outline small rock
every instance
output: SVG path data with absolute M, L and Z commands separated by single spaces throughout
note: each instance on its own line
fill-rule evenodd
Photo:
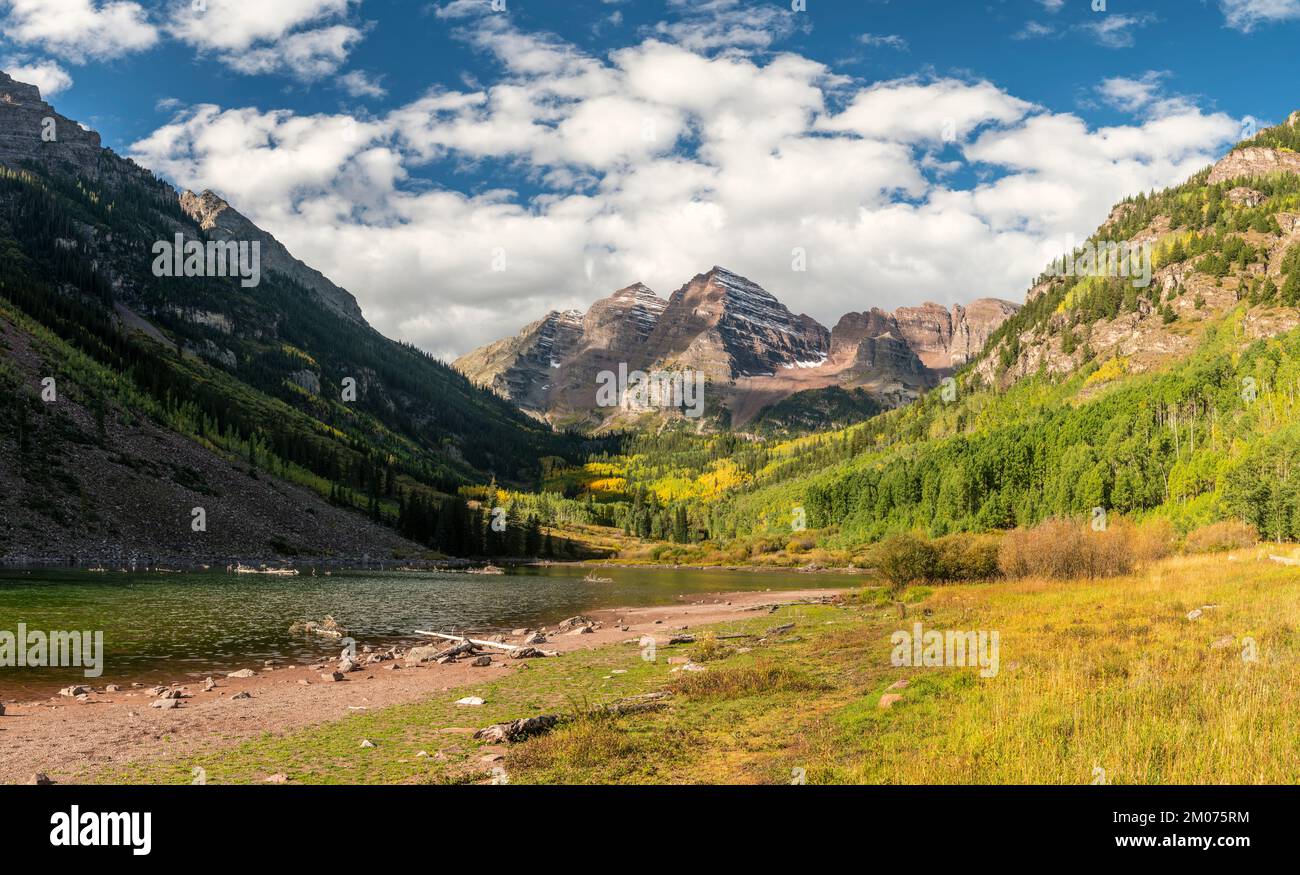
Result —
M 890 685 L 889 690 L 899 690 L 907 688 L 911 682 L 907 679 L 902 679 Z
M 897 702 L 902 700 L 902 695 L 888 693 L 883 695 L 879 701 L 879 707 L 883 709 L 890 709 Z
M 169 710 L 178 708 L 181 700 L 172 698 L 160 698 L 151 703 L 152 708 L 164 710 Z
M 203 690 L 205 692 L 210 692 L 215 689 L 216 689 L 217 685 L 214 679 L 210 676 L 205 679 Z
M 5 706 L 2 704 L 0 704 L 0 716 L 5 716 Z
M 416 758 L 427 758 L 430 756 L 427 751 L 420 750 L 416 755 Z
M 470 663 L 472 667 L 487 667 L 492 665 L 492 661 L 491 656 L 486 654 L 477 657 Z
M 242 700 L 249 699 L 253 698 L 251 694 L 246 691 L 242 691 L 232 696 L 232 700 Z
M 79 685 L 73 685 L 60 690 L 58 695 L 65 697 L 73 698 L 86 695 L 91 691 L 87 688 Z
M 105 687 L 105 693 L 113 693 L 120 692 L 121 688 L 119 685 L 114 684 L 110 684 Z
M 692 635 L 678 635 L 670 638 L 669 645 L 686 644 L 695 643 L 696 638 Z
M 485 704 L 485 700 L 479 697 L 473 696 L 469 696 L 458 700 L 454 703 L 457 705 L 466 706 L 480 706 Z
M 690 663 L 690 658 L 683 656 L 671 656 L 667 658 L 667 663 L 670 665 L 684 665 Z
M 1199 618 L 1202 614 L 1202 610 L 1198 609 L 1194 609 L 1187 614 L 1187 618 L 1189 621 L 1193 621 Z
M 320 676 L 323 681 L 330 682 L 341 682 L 345 680 L 345 676 L 343 673 L 335 671 L 335 672 L 322 673 Z
M 366 739 L 362 739 L 359 746 L 362 748 L 375 748 L 376 746 L 374 743 Z
M 227 674 L 227 678 L 251 678 L 256 676 L 256 672 L 250 669 L 241 669 Z
M 310 685 L 310 681 L 306 679 L 300 679 L 298 682 L 299 685 Z
M 54 783 L 45 773 L 35 773 L 29 783 L 30 785 L 45 786 L 53 785 Z
M 264 783 L 273 784 L 283 784 L 287 783 L 288 778 L 286 774 L 278 773 L 269 776 L 264 779 Z
M 1212 649 L 1222 649 L 1232 647 L 1236 641 L 1230 634 L 1217 639 L 1210 645 Z
M 526 638 L 523 643 L 526 645 L 538 645 L 547 643 L 546 636 L 540 633 L 534 633 Z
M 511 634 L 516 637 L 527 635 L 529 631 L 528 629 L 516 629 Z

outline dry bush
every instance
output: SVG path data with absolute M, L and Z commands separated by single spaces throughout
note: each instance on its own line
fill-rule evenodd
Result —
M 936 579 L 943 581 L 959 581 L 988 580 L 1001 576 L 998 562 L 1000 538 L 996 535 L 986 534 L 956 533 L 937 539 L 933 543 L 936 554 Z
M 1215 523 L 1198 528 L 1188 534 L 1185 544 L 1185 551 L 1190 554 L 1224 552 L 1236 549 L 1244 549 L 1255 545 L 1259 540 L 1259 534 L 1253 525 L 1234 520 L 1228 520 Z
M 1154 562 L 1168 557 L 1174 552 L 1178 536 L 1175 527 L 1168 519 L 1157 517 L 1133 528 L 1130 539 L 1134 561 L 1138 563 Z
M 1003 537 L 999 550 L 999 566 L 1008 577 L 1036 576 L 1059 580 L 1084 578 L 1088 579 L 1130 574 L 1135 563 L 1133 548 L 1133 527 L 1121 521 L 1102 531 L 1094 531 L 1088 526 L 1072 520 L 1052 518 L 1030 529 L 1019 529 L 1009 532 Z

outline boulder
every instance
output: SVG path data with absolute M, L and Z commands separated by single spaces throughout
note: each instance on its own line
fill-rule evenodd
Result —
M 152 708 L 164 710 L 170 710 L 178 708 L 181 700 L 172 698 L 160 698 L 151 703 Z
M 473 667 L 486 667 L 491 666 L 492 662 L 491 656 L 487 654 L 474 658 L 470 665 Z
M 423 645 L 414 647 L 407 651 L 405 656 L 405 660 L 408 665 L 413 665 L 435 660 L 443 648 L 435 645 Z
M 523 644 L 528 645 L 538 645 L 547 643 L 547 640 L 545 636 L 539 632 L 531 635 L 524 639 Z

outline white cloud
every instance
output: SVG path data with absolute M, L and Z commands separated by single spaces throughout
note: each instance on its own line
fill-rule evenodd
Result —
M 1140 14 L 1119 14 L 1109 13 L 1093 13 L 1097 20 L 1082 24 L 1081 28 L 1088 33 L 1101 45 L 1112 48 L 1128 48 L 1137 44 L 1135 31 L 1156 21 L 1155 16 L 1146 13 Z
M 1052 35 L 1057 31 L 1053 26 L 1034 21 L 1029 21 L 1021 30 L 1013 34 L 1013 38 L 1019 40 L 1024 40 L 1040 38 Z
M 1235 28 L 1244 32 L 1250 32 L 1258 25 L 1300 19 L 1300 0 L 1221 0 L 1221 5 L 1228 26 Z
M 69 73 L 55 61 L 45 60 L 31 62 L 26 56 L 9 56 L 0 60 L 0 68 L 16 80 L 37 86 L 43 98 L 48 101 L 51 97 L 70 88 L 73 84 L 73 80 Z
M 382 76 L 376 76 L 360 70 L 353 70 L 339 77 L 339 84 L 348 94 L 354 97 L 384 97 L 387 93 L 386 89 L 381 85 Z
M 1048 12 L 1055 13 L 1060 11 L 1065 6 L 1065 0 L 1038 0 L 1039 4 L 1043 6 Z
M 314 80 L 333 73 L 346 62 L 352 46 L 364 36 L 361 29 L 345 22 L 353 0 L 206 0 L 201 7 L 185 3 L 175 6 L 167 27 L 174 37 L 198 49 L 201 54 L 211 54 L 236 71 L 249 75 L 284 71 L 304 80 Z
M 760 282 L 790 306 L 831 324 L 847 310 L 987 296 L 1018 297 L 1070 234 L 1090 234 L 1122 196 L 1179 182 L 1213 160 L 1237 135 L 1240 124 L 1222 113 L 1206 114 L 1187 100 L 1160 113 L 1159 73 L 1103 86 L 1102 94 L 1143 110 L 1136 123 L 1093 129 L 1074 114 L 1050 112 L 986 82 L 917 77 L 859 87 L 844 100 L 845 82 L 824 65 L 790 52 L 760 59 L 732 51 L 713 54 L 650 38 L 598 59 L 552 36 L 521 33 L 502 16 L 479 21 L 464 37 L 503 62 L 498 80 L 460 90 L 435 89 L 375 120 L 212 106 L 193 106 L 131 148 L 132 157 L 188 187 L 216 189 L 305 260 L 354 292 L 377 329 L 448 357 L 511 333 L 550 309 L 584 305 L 638 279 L 665 295 L 702 269 L 721 263 Z M 490 162 L 493 180 L 514 177 L 542 193 L 470 189 L 453 170 Z M 809 271 L 790 271 L 792 248 L 807 250 Z M 507 270 L 492 271 L 493 253 L 504 249 Z
M 658 23 L 654 29 L 656 35 L 695 51 L 707 51 L 726 48 L 765 49 L 799 29 L 803 24 L 797 12 L 781 4 L 747 4 L 741 0 L 668 0 L 668 6 L 677 16 L 674 21 Z
M 4 11 L 3 28 L 5 37 L 16 43 L 36 46 L 75 63 L 83 63 L 90 59 L 109 59 L 150 48 L 158 42 L 158 33 L 142 6 L 136 2 L 83 0 L 0 0 L 0 11 Z
M 908 42 L 901 36 L 892 34 L 884 35 L 880 35 L 869 33 L 863 33 L 859 39 L 863 44 L 871 46 L 880 46 L 892 48 L 902 51 L 908 50 Z

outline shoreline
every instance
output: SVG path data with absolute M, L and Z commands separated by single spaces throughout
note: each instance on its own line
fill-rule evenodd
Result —
M 167 686 L 187 693 L 176 708 L 153 709 L 155 698 L 141 681 L 110 692 L 103 686 L 81 683 L 90 690 L 82 699 L 59 696 L 7 703 L 0 723 L 0 783 L 27 783 L 38 771 L 61 783 L 82 783 L 119 764 L 201 750 L 213 746 L 227 746 L 267 733 L 279 733 L 340 720 L 349 715 L 422 700 L 500 677 L 500 673 L 527 670 L 529 659 L 510 659 L 498 651 L 484 651 L 491 657 L 489 665 L 475 666 L 468 662 L 407 664 L 405 659 L 374 662 L 331 683 L 321 676 L 333 670 L 336 658 L 308 664 L 245 666 L 255 674 L 245 678 L 215 677 L 216 688 L 204 692 L 204 681 L 183 681 Z M 550 624 L 545 649 L 560 653 L 602 648 L 651 635 L 661 647 L 676 633 L 700 626 L 745 619 L 774 605 L 815 604 L 841 596 L 847 587 L 798 590 L 724 592 L 692 595 L 676 604 L 594 610 L 585 616 L 596 624 L 588 632 L 556 631 L 557 624 Z M 509 643 L 520 644 L 524 636 L 499 636 Z M 473 708 L 466 708 L 468 720 L 474 721 Z

